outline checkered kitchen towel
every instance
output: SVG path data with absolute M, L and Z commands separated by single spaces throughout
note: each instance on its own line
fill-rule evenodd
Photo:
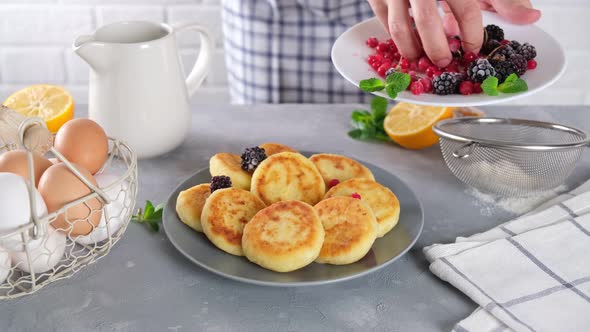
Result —
M 333 43 L 340 34 L 353 25 L 374 16 L 366 0 L 224 0 L 222 10 L 225 51 L 231 97 L 233 103 L 365 103 L 369 97 L 339 75 L 332 64 L 330 54 Z
M 454 327 L 453 332 L 544 331 L 590 331 L 590 181 L 573 191 L 557 197 L 531 213 L 482 233 L 464 238 L 458 238 L 453 244 L 436 244 L 424 249 L 427 259 L 431 262 L 430 269 L 434 274 L 456 287 L 480 305 L 478 309 Z

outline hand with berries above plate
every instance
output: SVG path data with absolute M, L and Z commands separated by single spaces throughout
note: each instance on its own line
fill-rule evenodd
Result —
M 403 56 L 399 45 L 392 39 L 377 17 L 359 23 L 342 34 L 335 42 L 332 49 L 332 61 L 342 76 L 365 91 L 391 99 L 417 104 L 453 106 L 477 106 L 501 103 L 533 94 L 551 85 L 563 74 L 566 64 L 564 51 L 556 39 L 535 25 L 519 25 L 510 23 L 495 13 L 482 12 L 483 26 L 480 31 L 482 38 L 482 47 L 471 48 L 458 36 L 444 37 L 444 41 L 451 53 L 451 59 L 445 67 L 439 67 L 424 52 L 412 59 Z M 445 18 L 445 28 L 448 24 L 449 19 Z

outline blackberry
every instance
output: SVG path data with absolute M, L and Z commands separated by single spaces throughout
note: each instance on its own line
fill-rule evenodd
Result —
M 489 54 L 496 49 L 501 46 L 501 43 L 499 41 L 493 40 L 489 40 L 483 45 L 480 51 L 482 54 L 487 55 Z
M 433 88 L 433 93 L 440 95 L 446 95 L 456 93 L 460 84 L 462 81 L 462 76 L 455 73 L 446 73 L 446 72 L 434 78 L 432 82 Z
M 261 162 L 267 158 L 267 156 L 264 149 L 257 146 L 256 147 L 246 148 L 244 153 L 241 156 L 241 168 L 246 171 L 252 173 L 258 166 Z
M 492 76 L 496 76 L 496 71 L 487 59 L 479 59 L 473 62 L 472 62 L 468 69 L 467 73 L 469 77 L 472 81 L 477 82 L 482 82 L 488 77 Z
M 508 60 L 512 62 L 515 69 L 515 72 L 520 76 L 521 76 L 526 72 L 528 68 L 527 59 L 523 56 L 519 54 L 513 54 Z
M 213 176 L 211 181 L 210 188 L 211 193 L 219 189 L 229 188 L 232 187 L 232 182 L 230 177 L 223 175 L 219 175 L 221 176 Z
M 504 32 L 500 27 L 496 25 L 490 24 L 485 27 L 485 28 L 487 35 L 487 40 L 493 40 L 502 41 L 504 38 Z
M 537 54 L 534 46 L 528 43 L 523 43 L 525 44 L 520 45 L 516 50 L 518 54 L 522 55 L 526 60 L 530 60 L 536 57 Z
M 517 50 L 521 45 L 521 43 L 515 40 L 512 40 L 508 45 L 514 49 L 515 50 Z
M 527 68 L 527 60 L 522 56 L 518 54 L 514 54 L 508 58 L 498 57 L 491 60 L 491 65 L 495 68 L 496 72 L 496 76 L 501 84 L 510 74 L 516 73 L 519 77 L 526 72 Z
M 491 56 L 501 55 L 507 58 L 516 53 L 516 52 L 512 47 L 508 45 L 503 45 L 505 46 L 501 46 L 495 50 L 490 53 Z

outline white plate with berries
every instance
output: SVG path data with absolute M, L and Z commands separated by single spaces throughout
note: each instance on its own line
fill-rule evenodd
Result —
M 432 65 L 426 56 L 412 62 L 400 57 L 394 42 L 390 38 L 377 18 L 368 19 L 345 31 L 334 43 L 331 54 L 333 63 L 342 76 L 365 91 L 388 98 L 422 105 L 467 106 L 478 106 L 500 103 L 521 98 L 535 93 L 551 85 L 562 75 L 566 67 L 566 59 L 563 49 L 556 39 L 535 25 L 513 25 L 503 20 L 496 14 L 484 12 L 483 16 L 485 41 L 480 54 L 462 53 L 459 37 L 449 37 L 449 45 L 455 57 L 451 65 L 442 69 Z

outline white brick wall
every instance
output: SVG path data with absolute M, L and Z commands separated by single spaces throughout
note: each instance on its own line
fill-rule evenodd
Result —
M 226 68 L 223 59 L 220 7 L 220 0 L 0 0 L 0 101 L 17 89 L 33 83 L 54 83 L 66 86 L 73 94 L 79 104 L 87 101 L 88 68 L 85 63 L 71 51 L 70 45 L 76 36 L 94 31 L 98 26 L 119 20 L 140 19 L 173 23 L 198 22 L 207 27 L 212 33 L 218 47 L 211 68 L 211 75 L 193 99 L 197 103 L 227 103 L 229 99 L 227 88 Z M 567 51 L 569 67 L 563 78 L 552 88 L 532 97 L 517 101 L 516 104 L 590 104 L 590 66 L 586 65 L 590 55 L 590 39 L 582 35 L 590 30 L 590 0 L 531 0 L 544 14 L 539 25 L 560 39 Z M 198 37 L 189 32 L 179 37 L 183 67 L 190 69 L 195 60 L 198 49 Z

